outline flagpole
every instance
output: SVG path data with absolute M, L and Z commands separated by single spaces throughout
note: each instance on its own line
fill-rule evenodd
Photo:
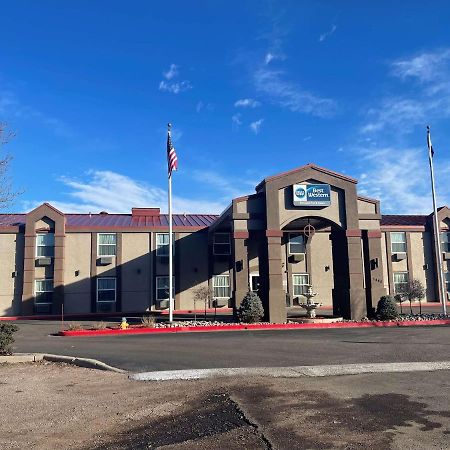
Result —
M 441 251 L 440 231 L 436 201 L 435 184 L 434 176 L 433 157 L 433 153 L 430 134 L 430 127 L 427 125 L 427 135 L 428 153 L 430 170 L 433 204 L 433 213 L 434 235 L 436 262 L 436 267 L 438 278 L 438 295 L 442 305 L 442 311 L 445 316 L 447 314 L 445 288 L 443 271 Z
M 169 170 L 168 183 L 168 202 L 169 224 L 169 322 L 172 323 L 173 321 L 173 312 L 174 308 L 173 297 L 173 244 L 172 221 L 172 172 L 173 171 Z M 168 127 L 168 135 L 170 138 L 171 130 L 171 125 L 169 122 Z

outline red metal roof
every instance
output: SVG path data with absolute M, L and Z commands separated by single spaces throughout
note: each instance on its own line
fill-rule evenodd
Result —
M 67 227 L 82 228 L 86 228 L 93 227 L 97 228 L 101 227 L 110 228 L 110 227 L 137 228 L 143 227 L 150 228 L 155 228 L 168 227 L 169 223 L 167 214 L 163 214 L 152 216 L 133 216 L 130 214 L 65 214 Z M 218 215 L 202 214 L 174 214 L 172 218 L 173 227 L 201 228 L 208 227 L 217 219 Z M 0 214 L 0 227 L 25 226 L 26 214 Z
M 425 215 L 382 215 L 381 222 L 381 226 L 425 226 L 427 222 L 429 216 Z

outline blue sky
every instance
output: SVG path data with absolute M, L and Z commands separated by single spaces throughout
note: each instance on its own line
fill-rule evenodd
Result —
M 179 160 L 179 170 L 174 176 L 174 205 L 176 212 L 220 212 L 235 196 L 252 193 L 261 178 L 312 162 L 359 179 L 359 194 L 381 198 L 384 213 L 430 213 L 425 126 L 431 124 L 440 204 L 450 204 L 450 7 L 447 2 L 393 2 L 213 1 L 82 1 L 72 2 L 19 0 L 3 4 L 0 34 L 0 121 L 7 121 L 18 136 L 4 148 L 14 156 L 11 173 L 16 189 L 24 192 L 10 209 L 24 212 L 47 200 L 66 212 L 129 212 L 132 206 L 166 206 L 166 177 L 165 134 L 167 121 L 173 122 L 173 137 Z

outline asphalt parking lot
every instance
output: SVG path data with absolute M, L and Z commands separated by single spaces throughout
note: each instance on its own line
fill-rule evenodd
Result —
M 19 327 L 14 348 L 15 352 L 41 352 L 98 359 L 113 366 L 135 372 L 159 370 L 246 367 L 275 367 L 305 365 L 424 361 L 446 361 L 450 359 L 450 326 L 396 328 L 291 330 L 275 331 L 246 331 L 206 333 L 181 333 L 174 335 L 139 335 L 84 337 L 60 337 L 50 335 L 61 329 L 58 322 L 27 321 L 17 323 Z

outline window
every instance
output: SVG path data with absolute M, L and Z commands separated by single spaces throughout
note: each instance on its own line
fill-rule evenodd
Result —
M 156 280 L 156 300 L 159 301 L 164 300 L 168 300 L 169 298 L 169 277 L 167 276 L 163 276 L 161 277 L 157 277 Z M 176 278 L 172 277 L 172 298 L 174 298 L 175 294 L 175 279 Z
M 450 252 L 450 232 L 445 232 L 441 233 L 441 244 L 442 252 Z
M 309 274 L 293 274 L 293 295 L 296 296 L 304 295 L 307 291 L 309 287 Z
M 450 272 L 445 272 L 444 275 L 444 280 L 446 288 L 446 292 L 450 294 Z
M 231 254 L 231 250 L 230 233 L 214 233 L 213 247 L 213 251 L 214 255 L 229 255 Z
M 260 288 L 260 278 L 259 274 L 251 274 L 250 277 L 250 287 L 251 291 L 256 292 L 258 292 Z
M 35 280 L 35 304 L 52 304 L 53 300 L 53 279 L 42 279 L 40 280 Z
M 97 278 L 97 302 L 116 302 L 116 278 Z
M 54 257 L 54 233 L 42 233 L 36 235 L 36 257 Z
M 116 256 L 116 233 L 99 233 L 98 236 L 98 256 Z
M 305 239 L 304 235 L 300 234 L 296 234 L 290 233 L 289 236 L 289 254 L 304 254 L 305 252 Z
M 390 233 L 391 241 L 391 247 L 392 253 L 407 253 L 406 234 L 405 232 L 392 232 Z
M 156 255 L 159 256 L 169 256 L 169 233 L 157 233 L 156 236 Z M 172 253 L 174 256 L 175 252 L 175 245 L 173 245 L 172 250 Z M 173 244 L 175 243 L 175 236 L 173 233 Z
M 394 272 L 394 293 L 396 294 L 404 292 L 406 290 L 408 283 L 408 272 Z
M 230 279 L 229 275 L 215 275 L 217 276 L 213 276 L 213 293 L 215 298 L 230 298 Z

